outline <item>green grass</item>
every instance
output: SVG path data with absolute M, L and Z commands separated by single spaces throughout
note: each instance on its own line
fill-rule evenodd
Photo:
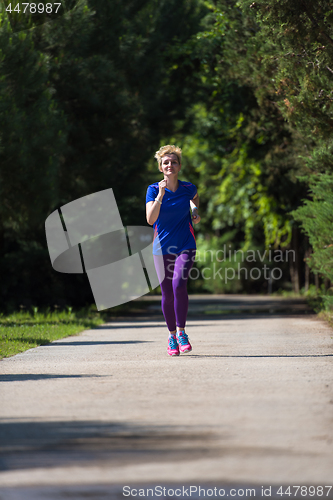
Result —
M 89 308 L 74 312 L 69 307 L 67 311 L 57 312 L 49 312 L 39 313 L 35 307 L 30 311 L 12 313 L 8 315 L 0 314 L 0 359 L 11 356 L 37 346 L 47 344 L 54 340 L 76 334 L 84 330 L 93 328 L 105 322 L 105 317 Z
M 70 306 L 63 311 L 52 312 L 48 309 L 42 312 L 36 307 L 26 310 L 9 314 L 0 313 L 0 359 L 14 355 L 40 345 L 44 345 L 58 339 L 77 334 L 87 329 L 90 329 L 107 322 L 119 318 L 128 318 L 134 315 L 146 314 L 146 309 L 149 304 L 148 302 L 131 302 L 115 307 L 107 311 L 97 312 L 96 307 L 92 306 L 75 311 Z

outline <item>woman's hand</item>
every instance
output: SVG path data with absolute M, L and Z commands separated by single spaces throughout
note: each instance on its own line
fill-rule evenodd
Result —
M 166 179 L 163 179 L 163 180 L 159 182 L 159 194 L 158 192 L 159 200 L 161 197 L 162 199 L 165 193 L 165 190 L 167 183 Z
M 162 202 L 163 197 L 164 197 L 166 185 L 166 179 L 163 179 L 163 180 L 159 182 L 159 191 L 154 201 L 149 201 L 151 202 L 146 203 L 146 216 L 148 224 L 153 225 L 156 221 L 158 218 Z
M 190 200 L 190 204 L 192 212 L 192 218 L 193 224 L 195 224 L 199 223 L 201 219 L 198 213 L 199 201 L 199 197 L 197 192 L 196 194 L 192 200 Z M 194 201 L 195 200 L 197 201 Z
M 201 218 L 198 213 L 197 209 L 194 209 L 192 212 L 192 220 L 194 224 L 196 224 L 200 222 Z

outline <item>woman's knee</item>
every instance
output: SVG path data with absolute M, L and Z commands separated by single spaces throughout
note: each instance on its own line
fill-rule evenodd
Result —
M 182 294 L 187 292 L 187 280 L 180 280 L 173 283 L 173 291 L 175 295 L 177 295 Z
M 161 289 L 162 293 L 162 299 L 164 304 L 169 304 L 173 303 L 174 299 L 174 293 L 171 283 L 170 286 L 166 287 Z
M 174 294 L 170 295 L 169 293 L 168 295 L 164 295 L 162 298 L 163 303 L 166 305 L 173 304 L 174 300 Z

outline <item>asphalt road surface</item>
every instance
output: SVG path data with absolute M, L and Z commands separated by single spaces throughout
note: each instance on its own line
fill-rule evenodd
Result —
M 159 298 L 148 303 L 145 314 L 118 319 L 98 328 L 39 347 L 0 362 L 0 500 L 106 499 L 117 498 L 201 498 L 205 496 L 237 498 L 250 497 L 247 489 L 255 491 L 255 498 L 333 498 L 333 472 L 333 330 L 313 314 L 302 300 L 264 297 L 225 296 L 191 297 L 187 329 L 194 351 L 177 357 L 169 357 L 166 352 L 167 332 L 160 310 Z

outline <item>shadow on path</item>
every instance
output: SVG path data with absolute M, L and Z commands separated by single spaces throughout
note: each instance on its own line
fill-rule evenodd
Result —
M 94 421 L 82 421 L 22 422 L 0 422 L 0 471 L 52 467 L 63 467 L 76 465 L 91 464 L 99 466 L 106 460 L 108 464 L 117 465 L 133 463 L 140 464 L 144 461 L 151 461 L 155 462 L 193 460 L 200 458 L 216 456 L 217 450 L 211 447 L 211 441 L 216 436 L 211 432 L 202 432 L 180 427 L 170 426 L 141 426 L 133 424 L 128 424 Z
M 224 355 L 209 355 L 211 354 L 203 355 L 195 355 L 187 354 L 186 357 L 192 357 L 205 358 L 209 357 L 218 358 L 314 358 L 333 357 L 333 354 L 318 354 L 310 355 L 306 354 L 302 355 L 303 354 L 293 355 L 282 355 L 284 354 L 278 355 Z
M 260 313 L 247 313 L 243 311 L 239 313 L 227 311 L 220 314 L 189 314 L 187 320 L 187 324 L 194 321 L 204 321 L 208 322 L 217 321 L 247 320 L 270 319 L 278 319 L 282 317 L 293 318 L 304 318 L 305 316 L 309 319 L 317 319 L 316 315 L 312 313 L 300 314 L 299 312 L 294 314 L 290 313 L 279 313 L 275 311 L 272 313 L 267 313 L 267 311 Z M 106 329 L 104 330 L 123 329 L 143 329 L 159 327 L 161 322 L 165 325 L 165 321 L 163 317 L 147 317 L 146 318 L 138 317 L 122 317 L 111 322 L 94 328 L 91 330 Z M 207 327 L 207 323 L 196 323 L 195 326 Z M 140 323 L 145 323 L 141 325 Z
M 101 377 L 105 377 L 102 375 L 69 375 L 47 374 L 5 374 L 0 376 L 0 382 L 7 382 L 26 381 L 50 379 L 57 379 L 78 378 L 84 378 Z
M 55 341 L 49 344 L 47 344 L 48 348 L 50 346 L 81 346 L 86 345 L 84 346 L 95 345 L 113 345 L 120 344 L 118 345 L 125 344 L 123 345 L 130 344 L 149 343 L 154 341 L 138 340 L 125 340 L 123 341 L 75 341 L 61 342 Z

